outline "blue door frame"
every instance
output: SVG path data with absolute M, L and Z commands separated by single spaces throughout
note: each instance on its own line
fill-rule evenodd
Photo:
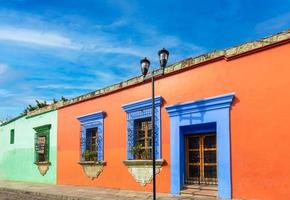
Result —
M 234 98 L 234 93 L 233 93 L 223 95 L 180 104 L 178 104 L 166 107 L 170 117 L 170 140 L 171 166 L 170 170 L 171 182 L 171 193 L 178 194 L 183 186 L 184 178 L 185 161 L 184 158 L 184 136 L 190 132 L 192 133 L 215 130 L 217 135 L 217 159 L 218 197 L 224 199 L 231 199 L 231 173 L 230 150 L 230 107 Z

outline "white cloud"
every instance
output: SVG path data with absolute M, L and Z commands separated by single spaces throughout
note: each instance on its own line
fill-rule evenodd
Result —
M 0 87 L 0 97 L 11 97 L 16 95 L 14 94 L 9 91 L 5 89 L 1 89 Z
M 0 62 L 0 75 L 4 74 L 8 69 L 8 65 L 4 64 L 1 64 Z
M 24 29 L 11 27 L 0 27 L 0 40 L 28 43 L 45 46 L 51 47 L 55 47 L 73 49 L 78 49 L 81 47 L 74 44 L 73 44 L 70 38 L 61 35 L 56 33 L 52 33 L 44 31 L 28 29 Z
M 157 53 L 152 51 L 163 47 L 170 48 L 179 48 L 183 50 L 192 51 L 192 54 L 202 51 L 200 47 L 183 40 L 175 36 L 159 34 L 155 26 L 145 30 L 143 26 L 136 28 L 145 39 L 146 46 L 142 45 L 142 43 L 139 45 L 133 42 L 130 39 L 126 40 L 122 40 L 118 39 L 117 35 L 107 33 L 100 31 L 95 32 L 93 35 L 76 35 L 68 37 L 63 35 L 67 35 L 71 34 L 67 31 L 66 34 L 60 33 L 57 31 L 46 31 L 30 29 L 26 29 L 8 26 L 2 26 L 0 29 L 0 40 L 18 43 L 25 43 L 47 47 L 61 48 L 75 50 L 83 52 L 92 53 L 113 54 L 128 55 L 136 57 L 141 57 L 145 56 L 152 57 Z M 119 19 L 103 28 L 116 28 L 116 27 L 125 25 L 129 22 L 123 19 Z M 61 56 L 61 54 L 56 56 Z
M 122 42 L 116 41 L 115 36 L 107 34 L 105 37 L 102 35 L 95 35 L 93 40 L 86 38 L 81 37 L 75 40 L 77 42 L 72 42 L 72 39 L 56 33 L 36 30 L 16 28 L 12 27 L 0 27 L 0 40 L 6 41 L 10 41 L 18 43 L 28 43 L 34 45 L 38 45 L 46 47 L 62 48 L 82 51 L 89 52 L 108 53 L 113 54 L 123 54 L 140 57 L 143 53 L 142 49 L 137 47 L 128 45 L 126 42 Z
M 119 28 L 125 26 L 127 26 L 129 23 L 129 21 L 125 19 L 116 19 L 118 20 L 111 22 L 113 23 L 102 25 L 103 24 L 99 24 L 95 25 L 95 28 L 100 29 L 110 29 Z
M 43 89 L 53 89 L 70 90 L 74 90 L 72 89 L 79 90 L 93 90 L 97 88 L 91 86 L 85 85 L 80 85 L 78 86 L 66 84 L 48 84 L 46 85 L 42 85 L 36 86 L 36 88 Z
M 256 25 L 255 29 L 258 33 L 262 33 L 264 34 L 268 32 L 274 32 L 281 31 L 281 29 L 285 29 L 289 28 L 288 26 L 290 22 L 290 12 L 288 12 L 269 19 L 265 21 L 261 22 Z
M 97 79 L 102 81 L 103 82 L 108 83 L 106 82 L 111 82 L 113 79 L 113 82 L 117 82 L 122 80 L 123 79 L 125 78 L 121 76 L 119 76 L 119 75 L 112 72 L 108 73 L 110 72 L 94 71 L 94 75 L 95 74 Z

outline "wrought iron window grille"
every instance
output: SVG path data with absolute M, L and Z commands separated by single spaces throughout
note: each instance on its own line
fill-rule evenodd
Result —
M 103 112 L 97 112 L 95 113 L 91 113 L 83 116 L 79 116 L 77 119 L 79 120 L 81 124 L 80 143 L 80 150 L 81 148 L 80 156 L 80 160 L 83 161 L 103 161 L 103 121 L 105 113 Z
M 146 119 L 150 119 L 151 121 L 152 111 L 151 109 L 152 105 L 152 100 L 150 99 L 145 99 L 147 100 L 143 100 L 127 104 L 122 106 L 125 111 L 127 114 L 127 159 L 130 160 L 136 159 L 132 153 L 132 149 L 136 143 L 136 133 L 138 121 Z M 161 137 L 161 130 L 160 132 L 161 126 L 160 113 L 162 101 L 162 97 L 158 96 L 159 97 L 155 97 L 155 136 L 156 154 L 156 159 L 161 159 L 160 143 Z

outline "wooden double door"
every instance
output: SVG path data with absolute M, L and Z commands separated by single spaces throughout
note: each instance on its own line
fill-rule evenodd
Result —
M 186 160 L 185 158 L 186 164 L 185 166 L 186 168 L 185 184 L 192 184 L 213 185 L 217 185 L 217 152 L 216 137 L 216 133 L 208 133 L 206 134 L 194 135 L 186 136 L 185 140 L 186 144 L 185 152 Z

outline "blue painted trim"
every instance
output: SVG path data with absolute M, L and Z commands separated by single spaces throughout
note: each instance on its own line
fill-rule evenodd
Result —
M 103 129 L 104 119 L 105 113 L 101 111 L 102 112 L 97 112 L 77 117 L 81 124 L 81 141 L 84 142 L 86 141 L 86 134 L 87 130 L 93 128 L 97 128 L 98 130 L 98 138 L 97 142 L 98 154 L 98 161 L 102 161 L 104 160 L 103 141 L 104 141 L 103 137 L 104 133 Z M 84 160 L 84 158 L 83 153 L 84 153 L 86 149 L 86 145 L 82 145 L 81 154 L 81 159 Z
M 229 125 L 230 121 L 229 117 L 230 107 L 234 98 L 234 93 L 233 93 L 223 95 L 175 105 L 169 106 L 166 107 L 170 117 L 170 142 L 171 164 L 171 193 L 175 194 L 179 193 L 184 183 L 184 136 L 187 134 L 201 133 L 211 129 L 211 132 L 215 126 L 217 137 L 217 141 L 218 183 L 218 194 L 220 198 L 227 199 L 231 199 L 231 175 L 230 152 L 230 130 Z
M 136 119 L 137 120 L 145 118 L 151 118 L 152 114 L 152 99 L 146 99 L 144 100 L 138 101 L 123 105 L 122 107 L 127 114 L 127 159 L 133 159 L 133 156 L 130 150 L 134 145 L 134 141 L 135 129 L 134 124 Z M 161 146 L 160 148 L 161 140 L 161 116 L 160 112 L 162 101 L 162 97 L 158 96 L 156 97 L 155 98 L 155 132 L 156 138 L 155 142 L 156 148 L 156 159 L 161 159 Z
M 148 99 L 137 101 L 123 105 L 122 107 L 127 113 L 130 112 L 146 108 L 151 108 L 152 106 L 152 99 L 150 98 Z M 156 98 L 155 96 L 155 105 L 156 107 L 160 107 L 162 103 L 162 98 L 161 96 L 157 96 Z
M 84 115 L 80 116 L 77 117 L 77 118 L 81 123 L 85 123 L 91 121 L 102 119 L 103 119 L 105 114 L 102 110 L 101 112 L 97 112 Z
M 229 94 L 217 96 L 209 98 L 206 98 L 195 101 L 188 102 L 186 103 L 178 104 L 170 106 L 167 106 L 166 109 L 170 116 L 171 117 L 178 115 L 182 115 L 192 113 L 201 112 L 218 109 L 226 108 L 230 107 L 234 97 L 234 93 L 229 93 Z

